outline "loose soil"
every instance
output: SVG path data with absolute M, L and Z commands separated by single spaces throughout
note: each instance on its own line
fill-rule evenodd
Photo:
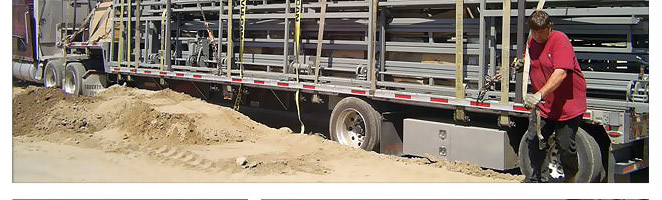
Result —
M 61 90 L 50 88 L 15 86 L 13 90 L 12 132 L 13 136 L 13 181 L 18 182 L 519 182 L 524 178 L 520 175 L 513 175 L 486 170 L 470 163 L 421 158 L 411 158 L 383 155 L 345 146 L 317 136 L 295 134 L 288 128 L 272 128 L 256 122 L 244 115 L 229 108 L 216 105 L 171 90 L 151 91 L 119 86 L 112 86 L 96 96 L 79 96 L 65 95 Z

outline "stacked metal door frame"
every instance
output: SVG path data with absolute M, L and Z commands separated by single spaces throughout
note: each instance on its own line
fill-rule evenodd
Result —
M 435 17 L 446 12 L 454 13 L 455 0 L 423 0 L 419 1 L 397 0 L 378 1 L 380 18 L 370 20 L 369 1 L 334 1 L 328 3 L 327 20 L 320 83 L 325 84 L 369 88 L 370 82 L 366 77 L 361 75 L 370 64 L 367 55 L 353 55 L 362 58 L 345 58 L 332 56 L 334 49 L 353 52 L 369 51 L 369 22 L 373 20 L 377 23 L 376 45 L 378 65 L 377 88 L 413 93 L 454 96 L 455 86 L 435 85 L 436 81 L 454 81 L 455 63 L 427 63 L 389 59 L 389 52 L 399 52 L 417 54 L 442 54 L 453 55 L 455 51 L 454 36 L 455 29 L 454 18 Z M 568 34 L 575 44 L 578 59 L 582 62 L 589 89 L 588 104 L 590 108 L 622 111 L 634 109 L 647 111 L 649 103 L 624 101 L 630 82 L 641 78 L 633 63 L 637 62 L 637 55 L 647 61 L 648 53 L 648 0 L 634 0 L 630 1 L 548 0 L 546 10 L 555 20 L 555 28 Z M 216 67 L 218 55 L 223 58 L 227 49 L 223 46 L 227 41 L 227 1 L 209 0 L 171 0 L 172 13 L 171 18 L 173 52 L 172 57 L 172 69 L 176 71 L 189 71 L 216 74 L 226 67 Z M 271 53 L 244 53 L 245 76 L 278 80 L 292 79 L 296 75 L 284 72 L 284 63 L 291 63 L 291 57 L 285 57 L 283 52 L 291 52 L 292 40 L 284 35 L 286 17 L 290 19 L 294 17 L 293 11 L 286 15 L 285 8 L 294 9 L 292 5 L 286 6 L 284 1 L 263 0 L 248 2 L 246 47 L 254 47 Z M 464 0 L 467 11 L 464 22 L 465 42 L 465 78 L 467 98 L 475 98 L 478 92 L 477 86 L 482 84 L 486 75 L 492 75 L 500 68 L 500 36 L 502 0 Z M 141 23 L 137 26 L 148 30 L 142 30 L 144 48 L 140 49 L 141 58 L 140 68 L 158 69 L 160 65 L 151 58 L 158 57 L 161 33 L 160 27 L 161 15 L 164 11 L 166 0 L 145 0 L 141 2 Z M 313 65 L 316 42 L 319 3 L 314 1 L 304 1 L 302 36 L 303 52 L 301 63 Z M 204 37 L 205 27 L 200 13 L 204 13 L 215 35 L 222 35 L 216 40 L 222 53 L 209 52 L 208 67 L 185 66 L 186 61 L 194 52 L 195 43 Z M 394 77 L 403 77 L 421 81 L 427 84 L 415 84 L 392 81 Z M 527 0 L 526 15 L 530 14 L 537 0 Z M 499 87 L 487 94 L 494 100 L 500 97 Z M 303 74 L 301 79 L 308 82 L 314 79 L 313 74 Z M 622 69 L 613 67 L 616 65 L 631 65 Z M 512 30 L 516 30 L 516 20 L 512 20 Z M 517 10 L 512 10 L 511 17 L 517 17 Z M 511 45 L 513 57 L 517 45 Z M 239 17 L 236 13 L 233 22 L 238 23 Z M 232 73 L 238 73 L 239 68 L 233 67 Z M 509 95 L 512 100 L 515 95 L 512 91 Z M 513 77 L 510 84 L 516 84 Z M 235 57 L 240 53 L 234 50 Z M 283 46 L 290 46 L 286 51 Z

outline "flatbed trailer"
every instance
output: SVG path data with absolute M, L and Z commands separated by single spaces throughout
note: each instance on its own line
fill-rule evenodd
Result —
M 61 87 L 69 94 L 93 94 L 114 83 L 126 83 L 145 88 L 170 88 L 207 99 L 223 98 L 241 105 L 307 112 L 318 109 L 332 109 L 329 130 L 331 138 L 343 144 L 393 155 L 434 156 L 450 160 L 470 161 L 487 168 L 507 170 L 519 167 L 523 174 L 531 173 L 525 161 L 521 139 L 526 130 L 530 111 L 522 105 L 522 76 L 510 70 L 509 64 L 513 57 L 521 57 L 526 29 L 522 22 L 535 8 L 538 1 L 458 0 L 415 1 L 395 0 L 323 1 L 279 0 L 224 1 L 212 0 L 117 0 L 113 1 L 40 1 L 34 5 L 34 18 L 46 22 L 35 28 L 37 41 L 30 45 L 38 50 L 32 61 L 14 59 L 15 78 L 43 83 L 48 87 Z M 581 0 L 548 0 L 544 8 L 555 20 L 555 29 L 561 30 L 570 36 L 587 81 L 588 108 L 577 137 L 581 177 L 597 182 L 630 182 L 631 175 L 648 170 L 648 0 L 615 0 L 611 1 Z M 555 177 L 563 175 L 554 153 L 550 153 L 548 161 Z M 319 42 L 320 21 L 325 21 L 322 38 Z

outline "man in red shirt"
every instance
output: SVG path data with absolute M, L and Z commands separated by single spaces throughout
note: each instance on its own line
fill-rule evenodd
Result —
M 586 110 L 586 82 L 569 39 L 563 32 L 552 30 L 552 22 L 548 14 L 543 11 L 535 11 L 528 20 L 532 35 L 528 42 L 531 61 L 530 74 L 532 87 L 536 94 L 526 96 L 525 105 L 530 108 L 538 107 L 541 116 L 540 127 L 542 135 L 546 140 L 555 132 L 555 141 L 559 149 L 561 165 L 563 168 L 566 182 L 577 182 L 586 180 L 576 180 L 575 176 L 578 170 L 578 164 L 575 137 L 581 120 Z M 529 156 L 533 173 L 531 177 L 527 177 L 527 182 L 549 182 L 550 178 L 548 167 L 542 166 L 549 147 L 539 148 L 539 140 L 536 133 L 536 124 L 530 124 L 526 140 L 529 148 Z

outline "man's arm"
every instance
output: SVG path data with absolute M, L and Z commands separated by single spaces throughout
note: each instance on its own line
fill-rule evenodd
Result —
M 543 97 L 550 93 L 554 91 L 561 85 L 562 81 L 566 78 L 567 74 L 567 70 L 565 69 L 555 69 L 553 73 L 550 77 L 546 83 L 539 91 L 542 95 L 542 97 Z

